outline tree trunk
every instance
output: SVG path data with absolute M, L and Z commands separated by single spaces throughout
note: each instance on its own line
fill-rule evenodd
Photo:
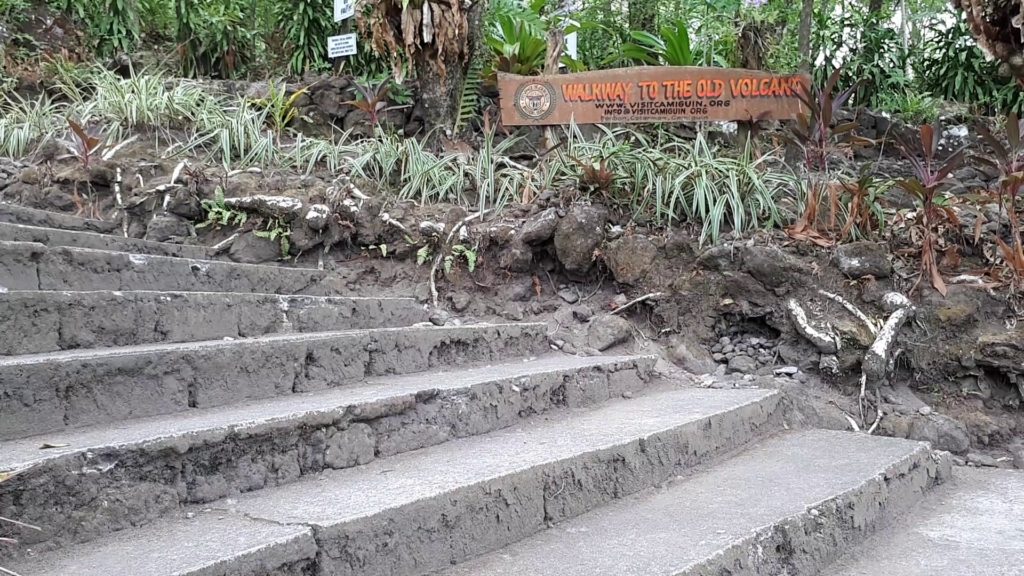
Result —
M 812 60 L 810 40 L 813 20 L 814 0 L 802 0 L 802 6 L 800 16 L 798 32 L 798 51 L 801 58 L 801 62 L 799 68 L 800 72 L 806 74 L 811 71 Z
M 742 67 L 746 69 L 757 70 L 763 69 L 763 43 L 761 39 L 763 32 L 759 26 L 755 24 L 747 24 L 741 29 L 739 41 L 742 63 Z
M 477 0 L 469 8 L 466 14 L 468 34 L 464 51 L 458 61 L 448 60 L 444 62 L 445 70 L 443 74 L 436 65 L 437 55 L 432 46 L 416 53 L 413 63 L 420 89 L 420 102 L 423 108 L 425 129 L 433 140 L 443 136 L 453 140 L 460 135 L 454 133 L 454 128 L 460 112 L 461 97 L 472 61 L 483 53 L 483 15 L 487 4 L 486 0 Z
M 564 48 L 565 32 L 563 26 L 553 26 L 548 30 L 547 38 L 545 66 L 543 71 L 545 75 L 553 75 L 559 73 L 559 64 Z M 549 149 L 554 146 L 553 129 L 549 126 L 544 128 L 544 135 L 542 145 L 545 150 Z M 571 2 L 567 0 L 563 0 L 558 6 L 559 10 L 566 11 L 570 8 Z

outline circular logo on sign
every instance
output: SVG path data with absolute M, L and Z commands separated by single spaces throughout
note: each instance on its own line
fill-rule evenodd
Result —
M 515 106 L 520 115 L 531 120 L 542 120 L 550 115 L 554 111 L 556 94 L 554 89 L 548 82 L 532 81 L 519 86 L 515 96 Z

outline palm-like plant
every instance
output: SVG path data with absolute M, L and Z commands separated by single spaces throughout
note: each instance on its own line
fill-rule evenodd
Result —
M 832 127 L 832 122 L 838 112 L 864 81 L 861 80 L 834 96 L 833 95 L 842 72 L 841 67 L 832 73 L 823 89 L 817 86 L 800 85 L 800 91 L 797 95 L 807 111 L 796 115 L 796 125 L 791 126 L 792 137 L 783 136 L 784 140 L 799 147 L 804 153 L 807 170 L 828 170 L 827 159 L 830 154 L 843 151 L 855 145 L 870 144 L 870 141 L 856 137 L 853 133 L 860 125 L 854 121 L 842 122 Z
M 1005 127 L 1007 147 L 984 126 L 978 127 L 978 132 L 993 151 L 994 158 L 975 155 L 974 159 L 998 169 L 1001 178 L 999 196 L 1001 212 L 1005 209 L 1008 215 L 1011 228 L 1013 247 L 1008 246 L 1000 237 L 995 238 L 1006 261 L 1016 275 L 1024 275 L 1024 248 L 1022 244 L 1020 227 L 1016 212 L 1017 199 L 1024 184 L 1024 143 L 1021 138 L 1022 127 L 1021 122 L 1015 113 L 1010 113 L 1006 119 Z
M 956 152 L 943 162 L 937 161 L 935 154 L 938 148 L 942 130 L 941 126 L 937 123 L 933 125 L 923 125 L 920 129 L 920 146 L 900 141 L 900 151 L 911 165 L 916 178 L 898 181 L 898 185 L 915 197 L 920 204 L 923 229 L 921 248 L 921 275 L 914 287 L 915 288 L 925 276 L 929 277 L 933 286 L 942 294 L 946 295 L 946 288 L 940 273 L 936 259 L 936 233 L 935 229 L 940 218 L 944 215 L 952 217 L 951 213 L 936 203 L 936 195 L 939 187 L 948 176 L 963 160 L 965 154 L 963 149 Z
M 824 88 L 801 84 L 798 97 L 806 110 L 796 116 L 796 123 L 790 127 L 790 135 L 780 135 L 781 139 L 799 148 L 803 153 L 809 176 L 805 211 L 798 222 L 786 229 L 787 234 L 796 239 L 810 241 L 822 246 L 830 246 L 835 240 L 819 232 L 817 222 L 817 210 L 823 191 L 828 190 L 835 198 L 838 190 L 844 188 L 831 181 L 828 160 L 831 154 L 848 152 L 851 147 L 870 144 L 870 140 L 855 136 L 854 131 L 860 126 L 856 121 L 842 122 L 833 126 L 832 122 L 839 110 L 855 92 L 862 80 L 833 96 L 843 69 L 837 69 L 830 76 Z
M 621 47 L 622 58 L 654 65 L 685 66 L 695 65 L 695 60 L 691 48 L 691 42 L 686 23 L 680 20 L 676 22 L 674 27 L 665 26 L 661 28 L 659 36 L 643 31 L 631 31 L 630 35 L 637 43 L 624 43 Z
M 622 44 L 618 53 L 606 59 L 603 64 L 612 64 L 624 62 L 652 65 L 683 66 L 714 65 L 728 68 L 728 63 L 720 56 L 709 54 L 702 56 L 706 51 L 695 49 L 692 45 L 686 22 L 680 19 L 672 26 L 662 26 L 657 35 L 644 31 L 631 31 L 630 35 L 633 41 Z

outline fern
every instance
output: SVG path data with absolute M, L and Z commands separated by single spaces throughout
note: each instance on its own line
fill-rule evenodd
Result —
M 483 59 L 477 58 L 471 64 L 467 72 L 460 96 L 459 113 L 455 123 L 453 132 L 456 134 L 460 133 L 470 121 L 478 116 L 479 93 L 482 82 Z
M 462 245 L 454 245 L 452 248 L 452 256 L 446 257 L 446 271 L 450 269 L 452 263 L 457 256 L 462 256 L 467 261 L 467 268 L 470 273 L 474 273 L 477 261 L 477 255 L 475 251 Z
M 429 245 L 425 245 L 417 251 L 416 256 L 417 265 L 424 265 L 431 255 L 431 251 Z

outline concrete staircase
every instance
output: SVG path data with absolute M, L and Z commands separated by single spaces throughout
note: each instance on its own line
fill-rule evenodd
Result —
M 212 261 L 203 249 L 117 238 L 107 224 L 0 205 L 0 471 L 27 470 L 0 486 L 0 515 L 40 527 L 41 532 L 0 523 L 0 536 L 17 537 L 21 545 L 0 547 L 0 565 L 26 576 L 397 575 L 627 575 L 814 574 L 911 507 L 949 473 L 949 463 L 920 443 L 824 430 L 787 430 L 785 401 L 776 390 L 697 390 L 653 375 L 655 357 L 574 357 L 550 352 L 544 324 L 432 326 L 415 301 L 393 298 L 352 298 L 337 294 L 330 275 L 321 271 Z

